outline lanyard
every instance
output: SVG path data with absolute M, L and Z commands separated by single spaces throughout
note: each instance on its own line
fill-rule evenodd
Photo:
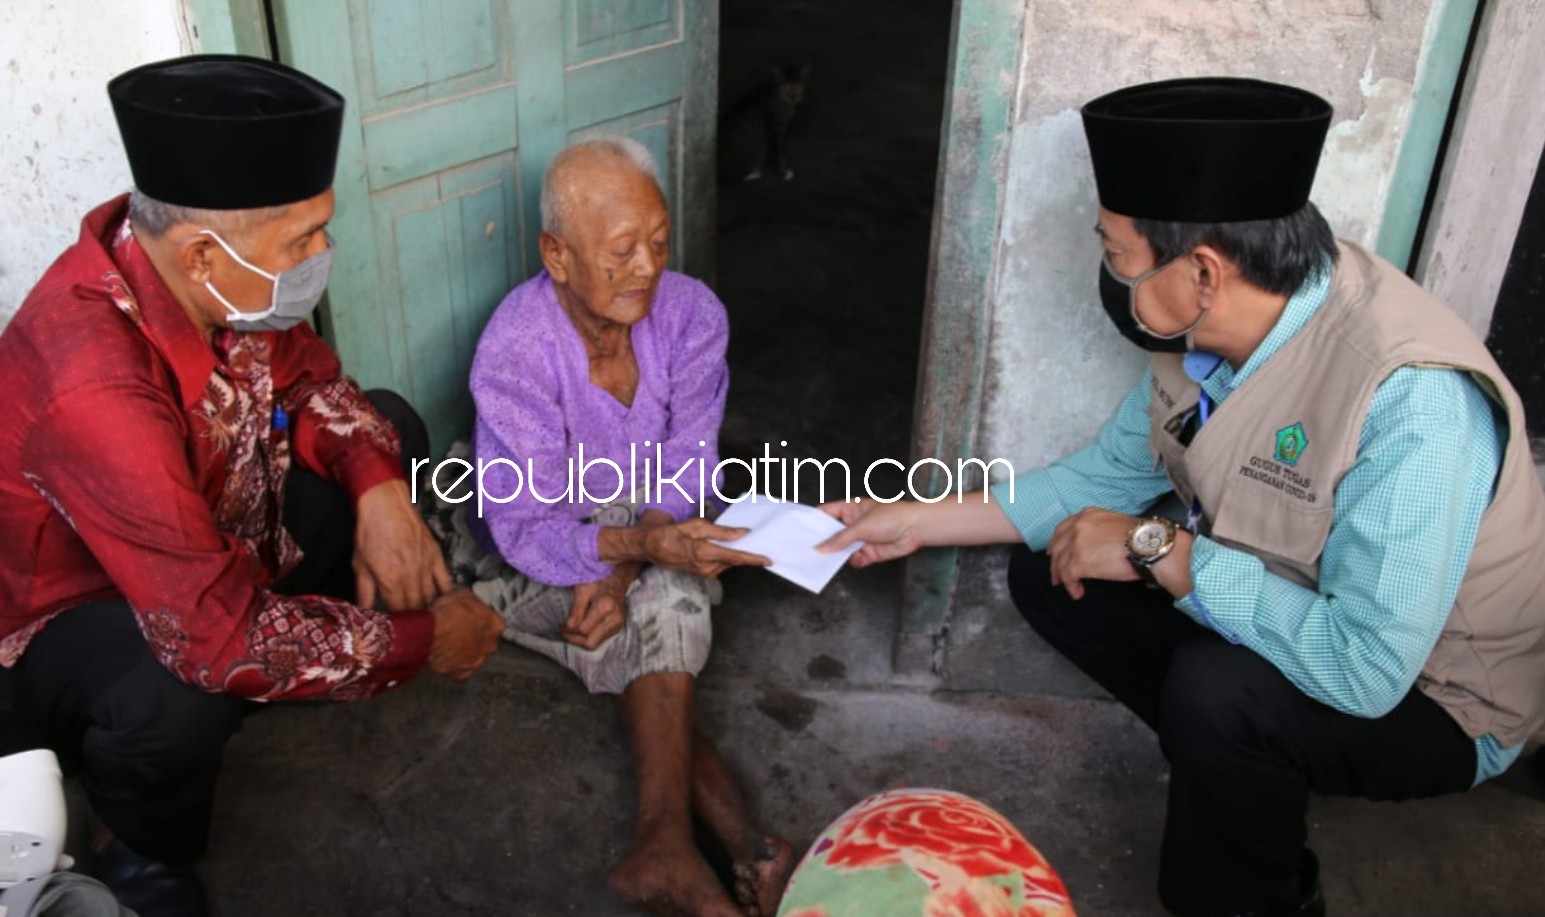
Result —
M 1199 534 L 1198 529 L 1203 516 L 1202 507 L 1198 497 L 1194 497 L 1187 511 L 1186 527 L 1193 535 Z M 1199 392 L 1197 433 L 1204 426 L 1209 419 L 1212 407 L 1212 401 L 1204 389 Z

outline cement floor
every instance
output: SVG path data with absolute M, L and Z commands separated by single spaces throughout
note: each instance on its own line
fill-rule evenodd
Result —
M 700 722 L 745 785 L 766 826 L 803 846 L 836 814 L 872 792 L 905 784 L 943 787 L 975 795 L 1005 812 L 1057 866 L 1083 915 L 1152 915 L 1167 769 L 1150 732 L 1031 635 L 1013 612 L 1001 583 L 1002 552 L 968 552 L 944 677 L 921 682 L 893 677 L 889 659 L 900 593 L 900 568 L 845 572 L 817 598 L 758 571 L 727 574 L 725 603 L 716 611 L 716 648 L 700 687 Z M 610 701 L 587 696 L 573 677 L 531 654 L 507 646 L 471 683 L 458 686 L 427 675 L 394 694 L 354 707 L 278 708 L 251 719 L 228 750 L 206 873 L 221 917 L 272 915 L 623 915 L 632 913 L 608 893 L 606 871 L 629 841 L 634 796 L 623 731 Z M 725 95 L 737 95 L 773 62 L 814 63 L 807 100 L 791 139 L 796 178 L 722 188 L 717 288 L 732 312 L 732 394 L 724 432 L 725 454 L 760 454 L 762 442 L 801 457 L 843 456 L 857 463 L 907 454 L 950 6 L 947 0 L 723 1 Z M 1325 866 L 1326 897 L 1334 915 L 1545 915 L 1545 806 L 1523 769 L 1463 796 L 1397 805 L 1322 798 L 1312 808 L 1312 838 Z
M 352 707 L 281 708 L 253 717 L 228 750 L 206 873 L 223 917 L 269 915 L 629 915 L 606 889 L 606 869 L 630 840 L 633 794 L 623 731 L 610 701 L 588 696 L 572 677 L 545 661 L 509 646 L 466 686 L 425 676 L 399 692 Z M 699 722 L 742 780 L 765 826 L 804 846 L 836 814 L 873 791 L 905 785 L 942 786 L 971 794 L 1004 811 L 1056 865 L 1085 915 L 1160 915 L 1153 891 L 1167 770 L 1151 733 L 1122 709 L 1070 675 L 1066 691 L 975 690 L 971 671 L 928 684 L 898 683 L 887 674 L 896 587 L 883 570 L 847 573 L 817 598 L 756 571 L 727 575 L 726 602 L 717 610 L 718 646 L 700 687 Z M 1335 915 L 1545 914 L 1545 810 L 1522 769 L 1466 795 L 1399 805 L 1316 799 L 1311 815 L 1312 841 L 1325 864 L 1326 896 Z M 1042 665 L 1028 631 L 1002 606 L 989 625 L 996 641 L 1020 649 L 1025 668 Z

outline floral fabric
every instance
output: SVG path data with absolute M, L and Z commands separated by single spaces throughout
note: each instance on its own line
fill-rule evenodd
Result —
M 984 804 L 960 794 L 934 789 L 901 789 L 872 796 L 846 812 L 822 832 L 794 872 L 778 913 L 779 917 L 1069 917 L 1075 912 L 1060 878 L 1038 851 L 1002 816 Z

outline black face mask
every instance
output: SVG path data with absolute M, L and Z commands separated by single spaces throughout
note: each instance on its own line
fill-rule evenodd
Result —
M 1099 274 L 1099 295 L 1104 310 L 1122 336 L 1146 351 L 1153 353 L 1182 353 L 1189 350 L 1189 333 L 1196 325 L 1171 338 L 1161 338 L 1144 329 L 1136 317 L 1135 298 L 1137 285 L 1167 267 L 1171 262 L 1167 262 L 1132 280 L 1124 280 L 1116 275 L 1106 260 L 1102 259 Z

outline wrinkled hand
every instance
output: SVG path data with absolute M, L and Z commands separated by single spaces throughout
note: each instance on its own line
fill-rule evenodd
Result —
M 374 608 L 378 600 L 388 610 L 423 609 L 453 586 L 453 581 L 438 544 L 412 502 L 406 481 L 389 481 L 376 485 L 361 496 L 358 506 L 353 565 L 356 581 L 357 605 Z
M 841 501 L 824 504 L 819 508 L 844 524 L 846 528 L 817 546 L 820 553 L 834 553 L 862 540 L 864 546 L 849 559 L 849 565 L 858 568 L 910 555 L 923 545 L 914 531 L 914 503 L 907 501 L 887 504 L 875 502 L 861 503 Z
M 1051 580 L 1053 585 L 1062 585 L 1073 599 L 1081 599 L 1084 594 L 1083 580 L 1134 581 L 1140 579 L 1127 557 L 1126 538 L 1131 529 L 1141 521 L 1136 517 L 1095 508 L 1088 508 L 1063 520 L 1055 530 L 1048 548 L 1051 565 Z
M 427 665 L 432 671 L 458 681 L 464 681 L 477 671 L 496 650 L 504 625 L 502 618 L 468 589 L 458 589 L 445 593 L 428 607 L 434 618 L 434 635 Z
M 749 529 L 720 526 L 701 518 L 694 518 L 678 523 L 648 527 L 645 543 L 649 561 L 660 566 L 689 573 L 706 579 L 713 578 L 731 566 L 768 566 L 771 562 L 768 558 L 735 550 L 712 543 L 708 539 L 732 541 L 745 535 Z
M 627 583 L 614 575 L 595 582 L 574 586 L 574 597 L 570 615 L 560 632 L 563 639 L 571 644 L 587 650 L 595 649 L 623 628 L 626 618 L 626 601 Z

